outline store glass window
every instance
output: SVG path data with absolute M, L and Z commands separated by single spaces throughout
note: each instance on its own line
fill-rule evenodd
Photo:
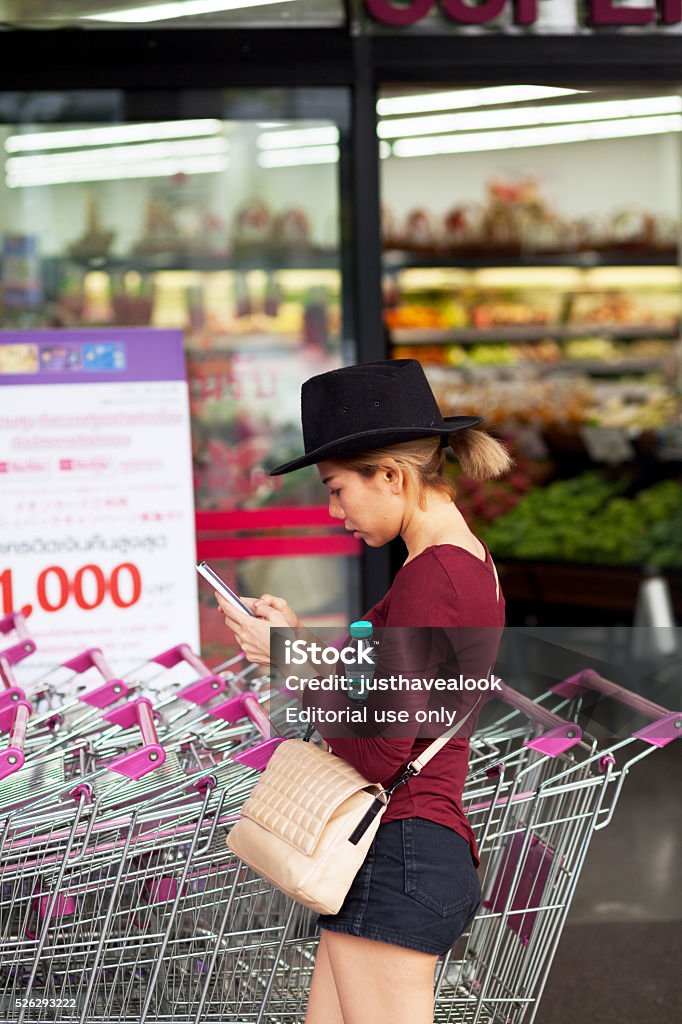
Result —
M 115 93 L 0 95 L 2 170 L 0 182 L 0 235 L 2 239 L 2 325 L 5 330 L 100 326 L 174 328 L 183 331 L 190 389 L 198 551 L 243 594 L 282 593 L 307 620 L 340 625 L 358 610 L 358 544 L 327 517 L 326 496 L 313 467 L 290 476 L 270 478 L 267 471 L 302 451 L 299 414 L 300 385 L 305 378 L 353 360 L 355 348 L 349 296 L 342 272 L 345 259 L 339 212 L 344 166 L 339 154 L 348 128 L 347 96 L 343 90 L 240 90 L 216 95 L 209 111 L 205 94 L 158 98 L 168 116 L 144 123 L 126 116 L 126 95 Z M 207 655 L 224 642 L 224 628 L 207 588 L 202 587 L 202 638 Z
M 517 466 L 505 481 L 459 484 L 459 505 L 503 566 L 511 623 L 524 623 L 526 612 L 549 623 L 553 606 L 560 622 L 568 607 L 629 619 L 645 574 L 662 572 L 679 582 L 682 575 L 682 424 L 680 398 L 681 271 L 679 262 L 682 105 L 680 86 L 601 87 L 534 83 L 492 84 L 470 87 L 438 85 L 385 87 L 378 104 L 383 218 L 385 320 L 393 356 L 421 359 L 446 414 L 479 414 L 511 447 Z

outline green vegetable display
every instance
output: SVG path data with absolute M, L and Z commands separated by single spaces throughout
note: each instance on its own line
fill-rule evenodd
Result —
M 523 497 L 514 509 L 480 531 L 496 557 L 562 561 L 602 565 L 668 568 L 682 568 L 682 483 L 668 480 L 641 491 L 630 499 L 622 494 L 632 482 L 626 478 L 611 482 L 595 472 L 588 472 L 571 479 L 557 481 L 545 487 L 536 488 Z

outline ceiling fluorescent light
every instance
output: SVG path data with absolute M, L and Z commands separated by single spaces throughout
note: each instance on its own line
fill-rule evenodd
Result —
M 382 98 L 377 103 L 377 113 L 381 116 L 389 116 L 434 111 L 533 101 L 580 93 L 586 91 L 567 88 L 527 85 L 508 85 L 465 90 L 461 89 L 441 92 Z
M 181 18 L 267 6 L 294 1 L 292 0 L 177 0 L 177 2 L 172 2 L 133 7 L 81 16 L 81 20 L 141 24 Z
M 260 167 L 270 168 L 331 163 L 337 163 L 339 156 L 339 148 L 335 145 L 310 147 L 294 149 L 265 151 L 258 153 L 257 160 Z
M 157 177 L 170 177 L 177 174 L 187 174 L 218 173 L 228 169 L 230 159 L 225 155 L 194 157 L 178 157 L 122 166 L 103 164 L 91 167 L 75 167 L 71 169 L 45 168 L 42 173 L 37 169 L 30 172 L 7 172 L 6 183 L 9 188 L 15 188 L 97 181 Z
M 10 136 L 5 143 L 5 149 L 8 153 L 31 152 L 43 152 L 53 150 L 75 148 L 86 146 L 103 146 L 124 143 L 153 141 L 166 139 L 198 137 L 219 134 L 223 129 L 223 122 L 216 119 L 197 119 L 191 120 L 120 125 L 60 131 L 45 131 Z
M 389 139 L 409 136 L 430 135 L 441 132 L 467 131 L 536 125 L 582 122 L 678 113 L 682 112 L 682 97 L 674 95 L 621 100 L 562 104 L 438 115 L 413 118 L 404 118 L 380 122 L 377 130 L 380 138 Z
M 568 143 L 622 138 L 682 131 L 682 115 L 667 115 L 658 117 L 616 120 L 608 122 L 593 122 L 512 131 L 482 132 L 449 136 L 436 136 L 397 140 L 393 145 L 392 152 L 395 157 L 412 157 L 521 148 Z
M 206 139 L 159 142 L 144 144 L 115 147 L 108 149 L 91 149 L 74 151 L 63 153 L 17 156 L 7 158 L 5 170 L 9 173 L 30 173 L 34 170 L 61 170 L 105 164 L 116 167 L 158 159 L 167 159 L 175 157 L 193 157 L 226 154 L 229 148 L 229 142 L 220 136 Z
M 339 132 L 337 127 L 331 125 L 311 128 L 296 129 L 283 131 L 265 132 L 257 137 L 257 147 L 262 150 L 290 149 L 299 147 L 333 145 L 337 143 L 339 138 Z

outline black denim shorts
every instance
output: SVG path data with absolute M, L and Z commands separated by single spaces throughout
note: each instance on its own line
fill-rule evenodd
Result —
M 334 915 L 322 915 L 317 919 L 321 928 L 367 938 L 438 955 L 446 953 L 466 928 L 477 910 L 481 895 L 479 880 L 467 841 L 449 828 L 422 818 L 408 818 L 380 825 L 363 866 L 355 878 L 340 911 Z

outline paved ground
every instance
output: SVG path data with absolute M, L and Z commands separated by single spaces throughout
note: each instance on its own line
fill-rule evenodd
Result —
M 630 1024 L 678 1024 L 682 1017 L 682 845 L 680 803 L 682 742 L 676 742 L 633 767 L 611 824 L 594 838 L 535 1024 Z

